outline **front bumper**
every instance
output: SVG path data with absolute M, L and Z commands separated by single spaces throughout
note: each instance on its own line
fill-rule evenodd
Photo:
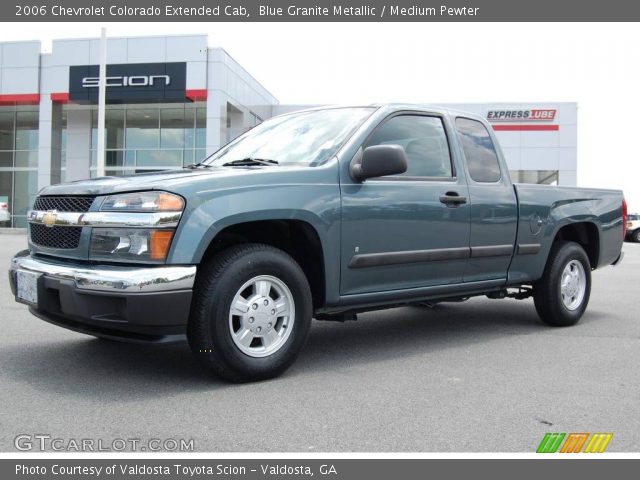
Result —
M 189 316 L 192 292 L 196 271 L 196 266 L 162 266 L 154 267 L 95 265 L 81 265 L 31 256 L 27 250 L 19 253 L 12 259 L 9 274 L 12 291 L 16 296 L 17 271 L 37 273 L 37 303 L 29 303 L 15 297 L 17 301 L 28 304 L 33 314 L 49 322 L 69 329 L 96 336 L 128 341 L 162 343 L 183 338 Z

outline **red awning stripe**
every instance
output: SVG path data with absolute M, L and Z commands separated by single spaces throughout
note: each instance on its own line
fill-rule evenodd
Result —
M 0 105 L 35 105 L 39 104 L 40 100 L 40 94 L 0 94 Z
M 51 93 L 50 96 L 52 102 L 57 103 L 68 103 L 69 101 L 69 93 L 65 92 L 59 92 L 57 93 Z
M 197 101 L 206 100 L 207 98 L 207 90 L 205 89 L 187 89 L 185 92 L 185 97 L 190 100 L 193 101 Z
M 534 125 L 528 124 L 526 125 L 493 125 L 493 129 L 496 131 L 559 131 L 559 125 Z

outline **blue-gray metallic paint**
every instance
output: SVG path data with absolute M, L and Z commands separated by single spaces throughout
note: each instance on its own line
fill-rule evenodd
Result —
M 596 226 L 600 235 L 599 266 L 608 265 L 619 256 L 622 243 L 621 191 L 511 184 L 503 155 L 497 147 L 503 179 L 494 185 L 479 184 L 470 180 L 453 122 L 458 115 L 483 122 L 497 145 L 491 126 L 483 119 L 471 114 L 451 112 L 445 109 L 407 105 L 378 107 L 329 162 L 319 167 L 271 167 L 267 166 L 187 169 L 117 178 L 109 177 L 46 187 L 40 194 L 89 194 L 98 195 L 154 189 L 174 192 L 186 198 L 186 206 L 167 259 L 167 264 L 198 264 L 211 241 L 225 228 L 245 222 L 264 220 L 294 220 L 306 222 L 316 231 L 322 247 L 325 266 L 326 301 L 324 307 L 326 311 L 399 303 L 404 301 L 483 292 L 534 281 L 541 277 L 553 239 L 561 227 L 576 222 L 589 222 Z M 349 176 L 349 164 L 360 147 L 376 126 L 392 114 L 416 113 L 442 116 L 449 141 L 456 177 L 450 181 L 416 180 L 403 181 L 369 180 L 361 184 Z M 350 269 L 349 264 L 358 251 L 362 254 L 464 247 L 488 247 L 513 245 L 513 255 L 493 255 L 396 266 Z M 31 251 L 86 260 L 89 231 L 84 230 L 79 248 L 72 251 L 48 251 L 30 244 Z M 445 207 L 437 198 L 446 191 L 455 191 L 468 197 L 468 203 L 455 208 Z M 536 254 L 517 254 L 518 245 L 541 244 Z M 538 233 L 530 226 L 541 223 Z

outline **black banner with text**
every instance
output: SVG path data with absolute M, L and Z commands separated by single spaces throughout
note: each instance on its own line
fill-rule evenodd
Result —
M 549 0 L 420 0 L 238 0 L 234 1 L 188 0 L 128 0 L 60 0 L 52 2 L 18 0 L 0 4 L 0 18 L 5 21 L 45 21 L 102 22 L 145 21 L 218 22 L 287 22 L 291 21 L 372 22 L 500 22 L 615 21 L 640 21 L 640 3 L 627 0 L 610 0 L 603 2 L 589 0 L 581 2 Z
M 592 478 L 634 478 L 640 463 L 637 459 L 612 460 L 608 459 L 569 460 L 507 459 L 302 459 L 160 459 L 137 459 L 110 458 L 93 460 L 43 459 L 0 459 L 0 477 L 5 480 L 34 479 L 141 480 L 161 479 L 182 480 L 207 480 L 215 477 L 230 479 L 244 478 L 248 480 L 325 478 L 333 480 L 387 480 L 391 479 L 420 480 L 427 478 L 516 478 L 520 480 L 548 478 L 578 478 L 585 480 Z

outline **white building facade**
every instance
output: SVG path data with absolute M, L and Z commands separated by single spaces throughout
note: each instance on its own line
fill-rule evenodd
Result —
M 106 157 L 106 175 L 119 175 L 180 167 L 203 158 L 207 152 L 213 152 L 239 134 L 272 115 L 271 107 L 279 102 L 221 48 L 209 48 L 207 35 L 108 38 L 107 60 Z M 38 189 L 50 184 L 87 178 L 95 175 L 97 132 L 97 82 L 100 39 L 53 40 L 51 53 L 42 54 L 40 41 L 0 43 L 0 202 L 8 203 L 12 218 L 4 227 L 25 227 L 27 213 Z
M 109 38 L 107 42 L 107 97 L 105 143 L 105 169 L 107 175 L 121 175 L 179 167 L 196 162 L 248 129 L 267 118 L 297 108 L 279 105 L 277 99 L 221 48 L 209 48 L 207 35 Z M 27 213 L 38 190 L 49 184 L 88 178 L 96 174 L 98 71 L 100 39 L 54 39 L 51 53 L 42 53 L 40 42 L 0 42 L 0 202 L 9 204 L 11 219 L 0 227 L 25 227 Z M 471 111 L 487 116 L 500 115 L 489 119 L 495 127 L 515 181 L 575 185 L 577 165 L 576 154 L 576 103 L 545 104 L 486 104 L 454 105 L 458 109 Z
M 573 186 L 577 185 L 577 104 L 570 102 L 549 103 L 545 102 L 533 103 L 501 103 L 461 104 L 447 105 L 452 108 L 475 113 L 487 119 L 492 125 L 504 154 L 514 182 L 525 183 L 540 183 Z

